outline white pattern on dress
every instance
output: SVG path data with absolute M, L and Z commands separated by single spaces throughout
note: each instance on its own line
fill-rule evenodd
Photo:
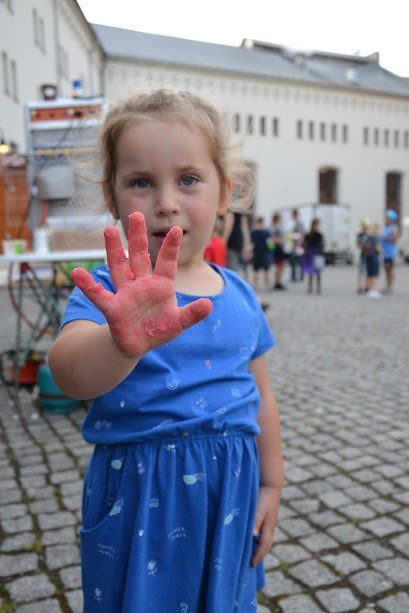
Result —
M 153 578 L 156 574 L 158 570 L 157 567 L 157 562 L 155 561 L 149 561 L 147 564 L 148 575 L 153 576 Z
M 219 327 L 220 327 L 222 323 L 221 320 L 217 320 L 214 326 L 213 325 L 212 333 L 214 334 Z
M 235 516 L 236 518 L 239 514 L 240 509 L 238 508 L 234 508 L 226 517 L 224 521 L 224 525 L 229 525 L 233 520 Z
M 94 597 L 98 602 L 102 602 L 103 598 L 102 594 L 104 593 L 102 592 L 101 588 L 96 587 L 94 591 Z
M 183 475 L 183 480 L 185 484 L 189 485 L 193 485 L 197 483 L 199 481 L 204 481 L 206 477 L 206 473 L 198 473 L 194 474 L 187 474 Z
M 111 510 L 109 514 L 110 516 L 114 516 L 120 514 L 124 505 L 124 498 L 120 498 L 122 499 L 117 500 Z
M 94 428 L 98 430 L 102 428 L 106 429 L 110 429 L 112 426 L 112 422 L 110 422 L 106 420 L 97 420 L 94 424 Z
M 180 382 L 180 379 L 178 379 L 174 378 L 174 379 L 168 381 L 166 384 L 167 389 L 171 391 L 174 390 L 176 390 Z

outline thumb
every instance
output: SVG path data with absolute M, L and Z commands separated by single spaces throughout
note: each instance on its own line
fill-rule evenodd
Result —
M 204 319 L 209 315 L 212 310 L 213 306 L 211 300 L 204 298 L 200 298 L 192 303 L 180 308 L 180 324 L 183 330 L 189 328 L 198 323 Z
M 263 516 L 257 509 L 254 521 L 253 530 L 253 536 L 258 537 L 259 537 L 263 521 Z

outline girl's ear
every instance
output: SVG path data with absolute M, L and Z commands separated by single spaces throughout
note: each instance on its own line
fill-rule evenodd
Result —
M 103 195 L 108 209 L 114 219 L 118 220 L 119 218 L 117 207 L 110 188 L 106 182 L 104 182 L 103 187 Z
M 233 183 L 231 179 L 227 179 L 224 185 L 221 190 L 220 200 L 217 212 L 218 216 L 224 216 L 228 210 L 228 206 L 231 200 L 232 191 Z

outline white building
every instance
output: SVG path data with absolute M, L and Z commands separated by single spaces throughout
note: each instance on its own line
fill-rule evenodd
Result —
M 18 143 L 21 152 L 25 150 L 23 116 L 24 102 L 41 98 L 41 84 L 56 83 L 59 95 L 71 95 L 73 80 L 81 79 L 85 95 L 104 95 L 111 101 L 143 90 L 161 87 L 192 90 L 214 101 L 225 114 L 234 135 L 243 141 L 246 158 L 257 167 L 257 190 L 256 211 L 268 218 L 276 208 L 312 202 L 351 204 L 354 233 L 363 216 L 382 223 L 385 208 L 396 208 L 401 218 L 409 215 L 409 82 L 383 69 L 376 53 L 368 57 L 350 56 L 310 51 L 293 51 L 280 46 L 247 40 L 239 47 L 211 44 L 88 24 L 75 0 L 0 0 L 1 92 L 0 138 Z

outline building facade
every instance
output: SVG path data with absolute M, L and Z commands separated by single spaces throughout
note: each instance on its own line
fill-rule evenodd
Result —
M 24 3 L 2 0 L 0 26 L 2 61 L 2 79 L 0 128 L 5 138 L 15 141 L 23 153 L 25 148 L 22 104 L 41 97 L 41 83 L 56 83 L 60 95 L 71 96 L 73 79 L 81 79 L 85 95 L 103 95 L 112 100 L 157 87 L 191 90 L 213 101 L 225 115 L 234 139 L 243 144 L 245 156 L 257 169 L 256 211 L 269 219 L 274 209 L 318 202 L 350 204 L 354 234 L 363 216 L 382 224 L 385 208 L 394 208 L 402 219 L 409 216 L 409 82 L 381 68 L 377 55 L 362 57 L 315 52 L 292 51 L 280 46 L 245 40 L 240 47 L 217 45 L 88 24 L 75 0 L 28 0 Z

